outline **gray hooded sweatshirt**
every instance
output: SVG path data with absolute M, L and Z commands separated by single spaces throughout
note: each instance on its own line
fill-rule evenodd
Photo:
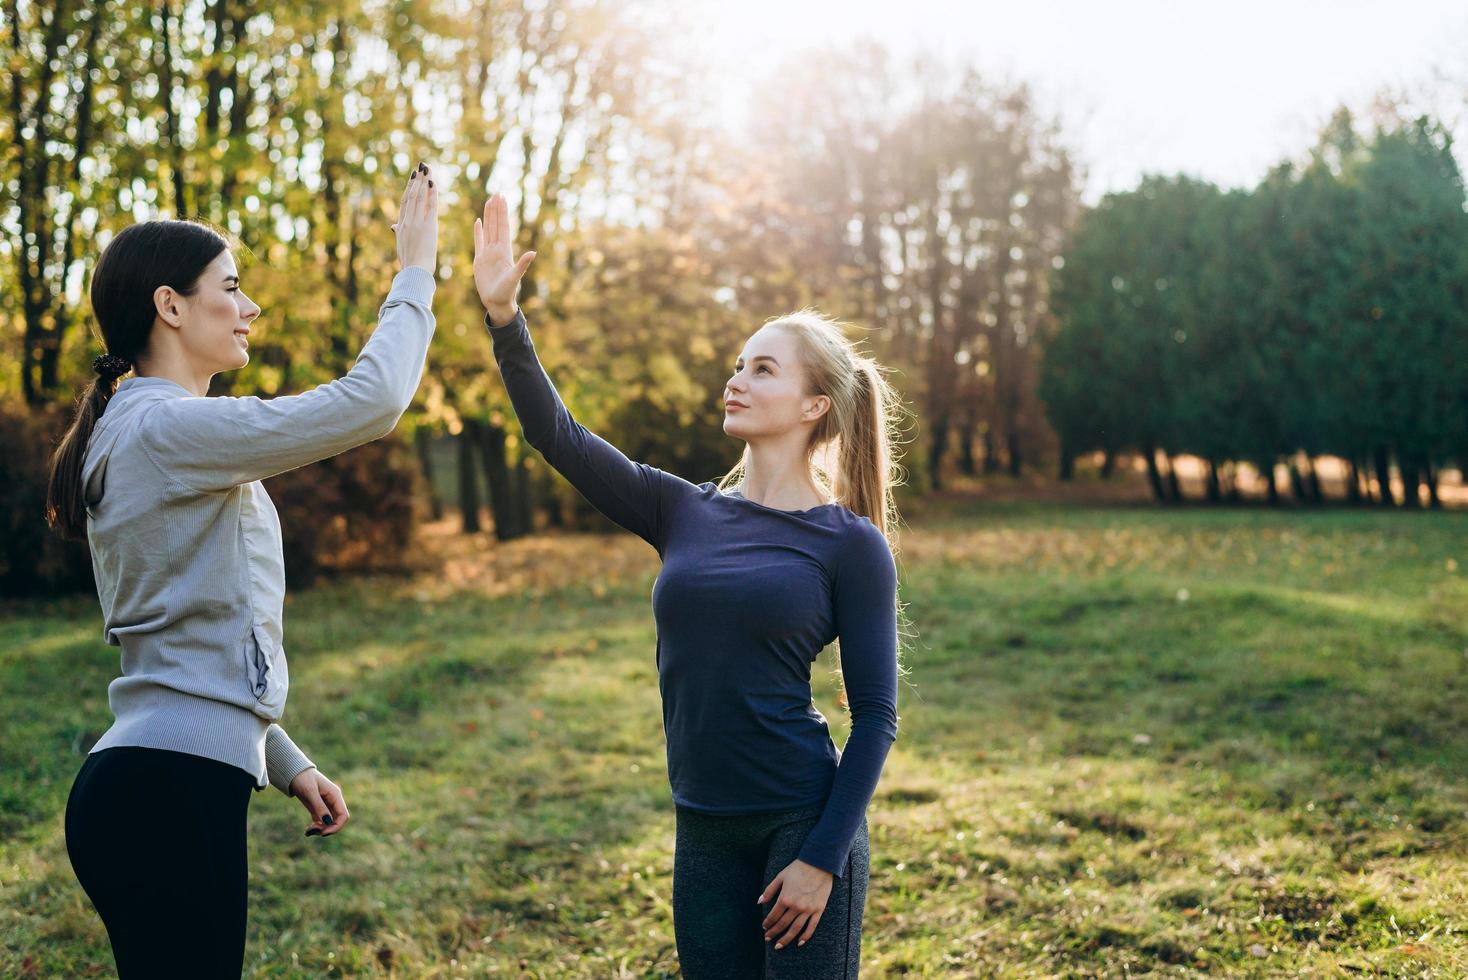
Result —
M 278 724 L 286 703 L 288 676 L 282 630 L 284 575 L 279 518 L 261 480 L 382 437 L 392 430 L 417 391 L 434 325 L 431 302 L 436 282 L 428 271 L 412 266 L 398 273 L 379 315 L 379 324 L 351 370 L 340 379 L 298 395 L 266 400 L 254 397 L 197 397 L 171 380 L 141 376 L 122 381 L 92 433 L 83 470 L 88 515 L 87 528 L 107 643 L 121 647 L 121 675 L 109 685 L 109 702 L 116 721 L 93 747 L 142 746 L 188 753 L 234 765 L 289 794 L 290 780 L 313 765 Z

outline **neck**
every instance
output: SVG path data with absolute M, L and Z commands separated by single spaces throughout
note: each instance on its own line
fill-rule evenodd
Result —
M 156 377 L 172 381 L 199 397 L 206 396 L 214 372 L 201 371 L 188 364 L 186 360 L 175 352 L 165 351 L 139 360 L 135 364 L 135 373 L 140 377 Z
M 802 510 L 829 503 L 812 478 L 805 445 L 809 433 L 798 431 L 777 440 L 749 442 L 741 493 L 745 498 L 765 506 L 785 510 Z

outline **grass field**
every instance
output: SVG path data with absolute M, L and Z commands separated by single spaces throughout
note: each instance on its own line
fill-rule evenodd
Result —
M 930 508 L 904 537 L 905 594 L 918 635 L 908 651 L 900 735 L 870 815 L 874 853 L 864 976 L 1468 976 L 1468 514 L 1176 509 L 953 503 Z M 271 790 L 252 803 L 252 904 L 247 976 L 676 977 L 670 906 L 672 817 L 665 777 L 647 595 L 656 563 L 650 549 L 626 537 L 564 537 L 491 547 L 456 541 L 441 570 L 415 577 L 343 580 L 291 598 L 286 614 L 293 683 L 287 727 L 349 796 L 354 826 L 334 840 L 303 838 L 303 811 Z M 60 813 L 83 746 L 109 723 L 104 688 L 116 668 L 90 599 L 0 609 L 0 977 L 109 975 L 105 937 L 65 863 Z M 823 671 L 817 701 L 834 718 L 836 679 Z

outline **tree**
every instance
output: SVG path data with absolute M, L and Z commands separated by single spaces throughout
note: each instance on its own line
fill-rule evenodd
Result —
M 12 204 L 1 212 L 21 315 L 20 386 L 27 405 L 39 406 L 60 392 L 63 349 L 76 319 L 74 305 L 67 295 L 68 284 L 76 282 L 86 229 L 82 217 L 100 187 L 96 151 L 113 135 L 116 76 L 103 70 L 113 60 L 101 54 L 112 46 L 117 25 L 107 18 L 105 7 L 61 0 L 47 5 L 10 0 L 5 6 L 3 46 L 8 64 L 4 77 L 6 112 L 0 115 L 0 138 L 4 139 L 3 185 Z

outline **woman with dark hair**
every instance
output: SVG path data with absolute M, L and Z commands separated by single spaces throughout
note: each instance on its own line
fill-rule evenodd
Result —
M 539 363 L 524 318 L 515 305 L 519 284 L 535 253 L 512 256 L 506 202 L 496 195 L 475 227 L 475 277 L 502 376 L 527 440 L 602 513 L 655 546 L 663 562 L 651 599 L 658 630 L 657 660 L 676 824 L 672 908 L 681 971 L 690 980 L 834 980 L 857 977 L 869 858 L 865 813 L 895 734 L 898 661 L 896 573 L 888 533 L 893 524 L 894 455 L 890 438 L 897 401 L 875 362 L 856 351 L 835 322 L 807 311 L 768 321 L 748 338 L 723 391 L 725 433 L 745 443 L 742 461 L 720 484 L 696 484 L 630 459 L 574 421 Z M 852 732 L 840 752 L 812 699 L 811 672 L 816 656 L 838 639 Z
M 121 978 L 239 978 L 243 965 L 247 907 L 246 815 L 251 792 L 268 784 L 299 800 L 311 815 L 307 836 L 338 834 L 350 819 L 340 789 L 316 769 L 280 726 L 289 681 L 281 634 L 284 581 L 279 518 L 260 481 L 390 433 L 417 390 L 434 324 L 431 308 L 437 245 L 437 199 L 428 168 L 420 163 L 407 184 L 395 230 L 400 270 L 380 312 L 379 325 L 346 376 L 300 395 L 270 399 L 205 396 L 213 375 L 248 364 L 248 335 L 261 310 L 244 294 L 228 241 L 207 226 L 187 221 L 147 221 L 125 228 L 104 249 L 91 279 L 90 300 L 107 352 L 93 364 L 97 376 L 80 398 L 75 419 L 53 456 L 46 515 L 54 528 L 89 541 L 107 642 L 121 648 L 121 674 L 108 688 L 114 723 L 92 748 L 73 785 L 66 811 L 66 846 L 75 872 L 105 924 Z

